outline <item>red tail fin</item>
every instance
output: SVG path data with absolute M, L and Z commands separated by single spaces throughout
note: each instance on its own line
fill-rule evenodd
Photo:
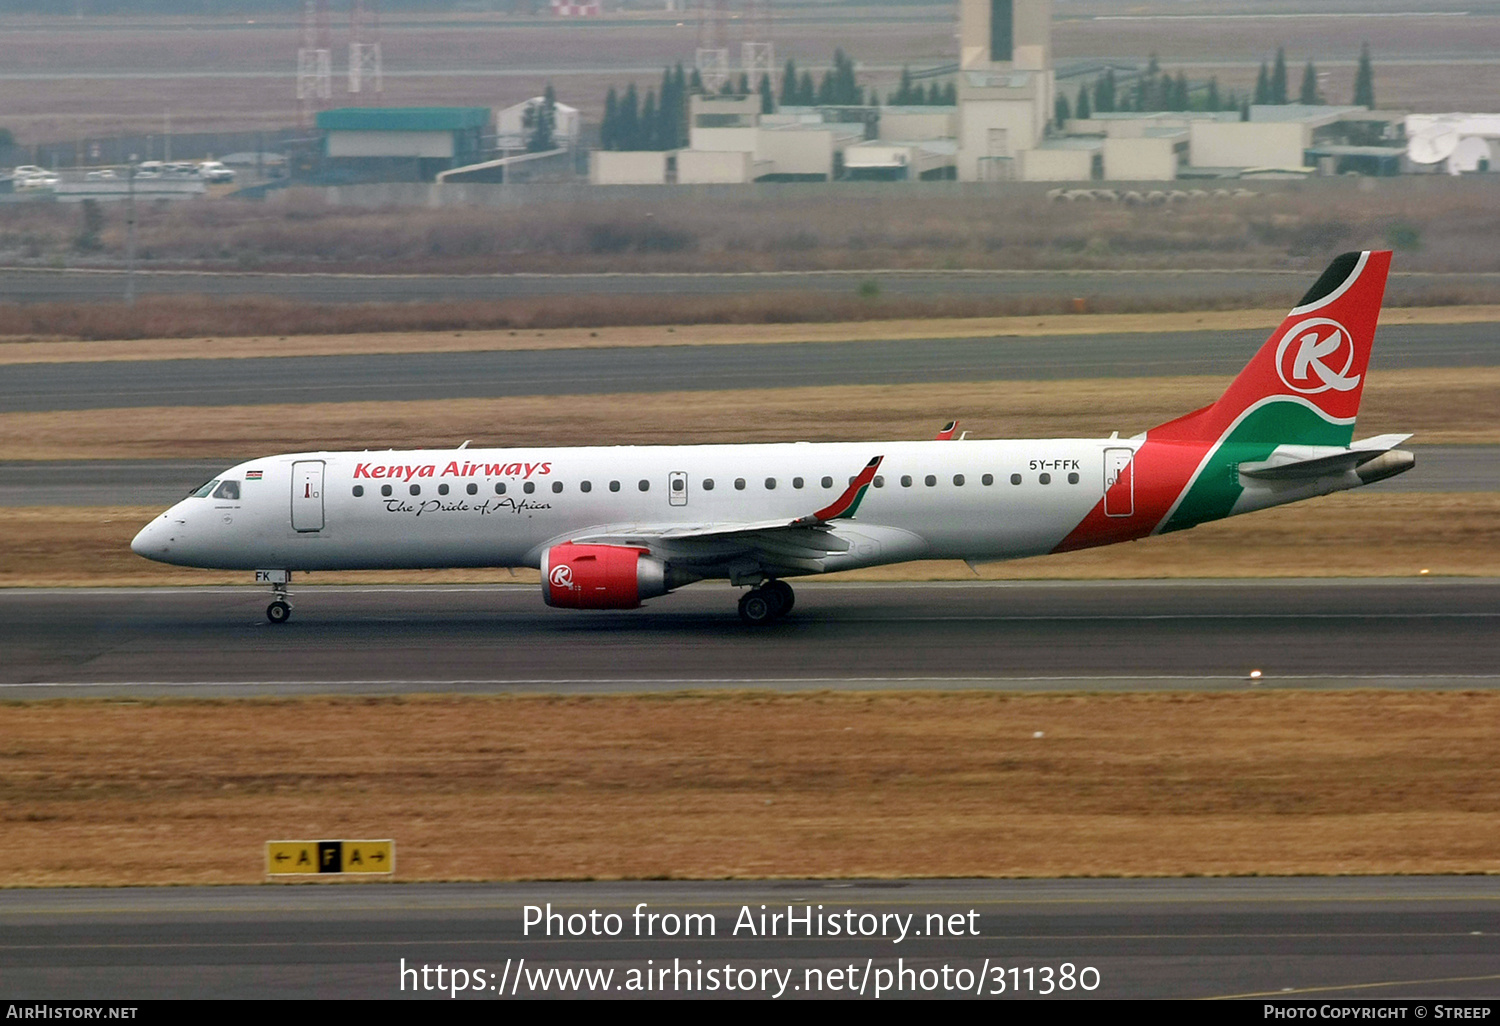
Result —
M 1159 440 L 1212 441 L 1220 437 L 1249 411 L 1269 400 L 1288 399 L 1316 411 L 1324 421 L 1349 425 L 1351 436 L 1362 393 L 1391 258 L 1389 250 L 1342 254 L 1332 263 L 1215 404 L 1152 429 L 1150 436 Z M 1285 431 L 1289 425 L 1282 418 L 1266 418 L 1265 425 L 1272 430 Z M 1277 441 L 1294 444 L 1302 439 L 1278 436 Z

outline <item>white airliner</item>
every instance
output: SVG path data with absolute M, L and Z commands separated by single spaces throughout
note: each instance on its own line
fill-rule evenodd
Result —
M 328 452 L 270 455 L 233 466 L 147 525 L 132 542 L 133 551 L 155 561 L 205 568 L 252 570 L 274 593 L 266 614 L 273 624 L 290 618 L 287 584 L 293 571 L 524 566 L 540 568 L 542 597 L 549 605 L 577 609 L 628 609 L 694 581 L 713 579 L 751 588 L 739 599 L 739 615 L 752 625 L 776 621 L 794 605 L 789 578 L 918 559 L 1002 560 L 1121 542 L 1366 484 L 1408 470 L 1415 458 L 1396 448 L 1409 434 L 1351 440 L 1390 261 L 1389 251 L 1338 256 L 1217 402 L 1131 438 L 1000 440 L 953 439 L 954 424 L 932 441 Z

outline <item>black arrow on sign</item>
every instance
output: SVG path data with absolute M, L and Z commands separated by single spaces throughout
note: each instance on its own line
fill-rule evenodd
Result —
M 286 860 L 290 857 L 284 853 L 278 852 L 274 857 L 277 862 L 281 862 Z
M 370 857 L 374 860 L 378 862 L 384 860 L 385 856 L 383 852 L 378 851 Z

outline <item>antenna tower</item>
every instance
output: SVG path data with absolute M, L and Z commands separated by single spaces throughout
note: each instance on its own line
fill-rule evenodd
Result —
M 741 21 L 741 65 L 748 78 L 752 90 L 758 88 L 762 76 L 768 77 L 773 95 L 776 95 L 777 71 L 771 25 L 771 0 L 744 0 L 744 12 Z
M 728 0 L 698 0 L 697 46 L 695 64 L 706 92 L 716 94 L 729 78 L 729 51 L 725 30 L 725 10 Z
M 301 120 L 304 127 L 311 126 L 314 110 L 331 98 L 331 33 L 327 0 L 304 0 L 301 40 L 298 53 L 297 90 Z
M 352 0 L 350 14 L 350 33 L 348 79 L 348 90 L 350 94 L 374 93 L 378 102 L 383 96 L 382 53 L 380 18 L 378 0 Z

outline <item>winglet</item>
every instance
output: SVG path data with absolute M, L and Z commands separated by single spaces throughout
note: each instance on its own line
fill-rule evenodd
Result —
M 943 441 L 952 440 L 956 431 L 959 421 L 955 419 L 945 425 L 936 436 L 935 440 Z
M 834 502 L 810 515 L 794 521 L 795 525 L 808 525 L 830 521 L 836 519 L 848 519 L 853 518 L 883 459 L 882 455 L 871 459 L 849 486 Z

